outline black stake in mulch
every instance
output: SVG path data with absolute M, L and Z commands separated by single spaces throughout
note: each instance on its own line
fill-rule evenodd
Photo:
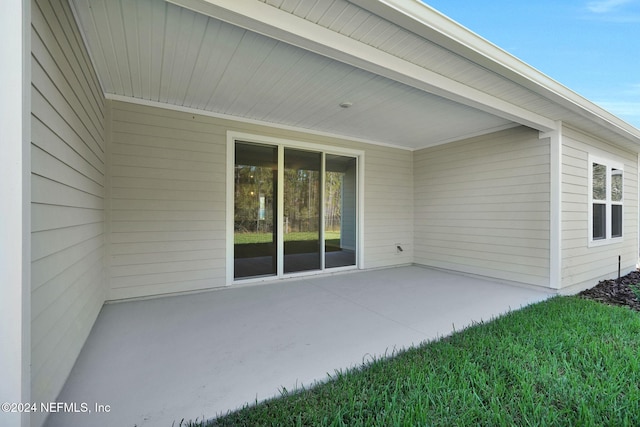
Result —
M 619 254 L 618 259 L 618 278 L 617 282 L 619 283 L 621 278 L 621 257 Z

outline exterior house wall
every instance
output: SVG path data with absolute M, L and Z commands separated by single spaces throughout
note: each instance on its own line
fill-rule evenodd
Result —
M 377 268 L 412 263 L 414 254 L 413 223 L 414 219 L 413 176 L 412 152 L 387 148 L 378 146 L 363 146 L 358 148 L 365 150 L 366 155 L 365 176 L 364 233 L 365 268 Z M 404 252 L 398 253 L 396 249 L 397 244 L 401 244 Z
M 226 132 L 233 131 L 356 149 L 365 152 L 363 223 L 364 268 L 377 268 L 414 263 L 541 286 L 549 286 L 550 182 L 549 140 L 540 140 L 536 131 L 521 127 L 413 152 L 402 149 L 123 102 L 105 101 L 67 0 L 31 0 L 31 75 L 31 401 L 54 402 L 67 377 L 106 298 L 114 300 L 220 287 L 226 284 L 226 195 Z M 595 284 L 598 279 L 615 276 L 619 254 L 624 272 L 634 268 L 638 258 L 638 156 L 566 127 L 562 148 L 562 289 L 566 291 Z M 588 154 L 610 157 L 624 164 L 624 241 L 594 248 L 588 245 Z M 42 426 L 45 414 L 33 413 L 31 425 Z M 398 244 L 403 247 L 403 253 L 395 253 Z
M 110 101 L 110 197 L 108 211 L 108 245 L 111 291 L 109 299 L 114 300 L 219 287 L 226 285 L 226 241 L 226 157 L 227 130 L 325 145 L 344 146 L 365 152 L 364 239 L 365 269 L 412 263 L 413 198 L 411 156 L 410 151 L 273 128 L 173 110 L 118 101 Z M 395 257 L 395 242 L 404 244 L 404 253 Z
M 31 127 L 32 140 L 31 211 L 31 259 L 32 290 L 31 299 L 32 402 L 53 402 L 62 387 L 101 308 L 106 296 L 103 260 L 105 155 L 104 130 L 104 99 L 71 11 L 66 1 L 32 1 L 32 47 L 31 70 L 32 74 L 31 99 L 32 104 Z M 33 413 L 31 425 L 38 426 L 44 422 L 45 413 Z
M 548 139 L 539 140 L 537 131 L 520 127 L 483 136 L 416 151 L 414 159 L 415 189 L 415 262 L 419 264 L 540 286 L 549 286 L 550 180 L 550 156 Z
M 110 108 L 110 206 L 108 216 L 111 299 L 118 299 L 195 290 L 224 284 L 225 264 L 225 162 L 224 129 L 196 116 L 176 114 L 165 110 L 118 102 L 113 102 Z
M 583 134 L 566 126 L 563 134 L 562 163 L 562 292 L 575 292 L 596 285 L 600 279 L 617 277 L 618 255 L 622 257 L 621 262 L 622 274 L 635 269 L 638 257 L 638 155 L 621 149 Z M 589 197 L 588 190 L 589 158 L 590 154 L 624 164 L 623 199 L 623 242 L 589 248 Z

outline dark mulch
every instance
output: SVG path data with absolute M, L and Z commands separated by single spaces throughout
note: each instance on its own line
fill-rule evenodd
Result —
M 622 277 L 618 280 L 604 280 L 600 282 L 594 287 L 580 293 L 579 296 L 612 305 L 625 306 L 640 312 L 640 300 L 636 292 L 640 295 L 640 271 L 636 270 Z

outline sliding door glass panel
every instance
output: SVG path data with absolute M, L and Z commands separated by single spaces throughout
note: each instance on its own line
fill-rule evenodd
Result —
M 277 147 L 245 143 L 236 143 L 235 148 L 234 201 L 234 278 L 241 278 L 272 275 L 277 274 L 277 239 L 276 235 L 277 177 Z
M 290 149 L 284 149 L 284 181 L 283 185 L 284 197 L 284 222 L 283 226 L 284 238 L 284 272 L 286 273 L 320 269 L 320 211 L 321 153 Z
M 327 154 L 325 160 L 325 268 L 351 266 L 356 264 L 356 187 L 356 158 Z

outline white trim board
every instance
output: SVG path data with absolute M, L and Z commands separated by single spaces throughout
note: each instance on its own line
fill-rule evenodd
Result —
M 549 245 L 550 249 L 549 254 L 549 287 L 553 289 L 558 289 L 562 288 L 562 195 L 562 166 L 563 140 L 562 123 L 558 122 L 556 131 L 540 134 L 540 139 L 549 138 L 550 160 L 550 224 Z
M 31 206 L 31 188 L 30 184 L 31 164 L 31 31 L 31 1 L 10 1 L 3 4 L 0 20 L 0 34 L 5 42 L 0 47 L 0 54 L 4 62 L 0 70 L 1 95 L 0 100 L 0 126 L 2 149 L 0 160 L 0 197 L 7 209 L 3 209 L 0 225 L 0 342 L 3 349 L 0 361 L 0 402 L 18 403 L 31 401 L 31 288 L 30 284 L 31 268 Z M 30 426 L 30 413 L 13 412 L 0 414 L 4 427 Z

